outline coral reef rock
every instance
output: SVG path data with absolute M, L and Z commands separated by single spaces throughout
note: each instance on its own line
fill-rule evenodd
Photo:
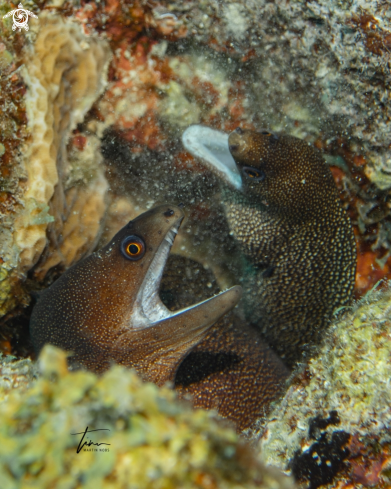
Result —
M 194 411 L 185 403 L 179 404 L 172 390 L 142 382 L 135 372 L 116 366 L 100 377 L 84 371 L 67 372 L 65 353 L 52 347 L 46 347 L 38 361 L 42 376 L 26 391 L 14 390 L 0 406 L 0 484 L 3 489 L 22 487 L 38 487 L 42 489 L 54 487 L 83 488 L 177 488 L 247 488 L 294 489 L 293 480 L 274 469 L 266 469 L 257 460 L 253 450 L 239 440 L 235 432 L 216 419 L 216 415 L 200 410 Z M 83 441 L 88 444 L 82 447 L 81 438 L 88 425 L 88 433 Z M 106 431 L 92 432 L 93 429 Z
M 17 201 L 5 216 L 6 224 L 2 226 L 1 235 L 3 246 L 1 274 L 5 279 L 1 282 L 3 303 L 1 309 L 3 313 L 12 307 L 12 289 L 16 278 L 22 277 L 39 261 L 36 273 L 40 278 L 51 268 L 55 266 L 66 268 L 95 246 L 106 209 L 105 202 L 108 184 L 105 179 L 99 150 L 100 142 L 92 137 L 83 142 L 86 148 L 84 157 L 76 154 L 77 149 L 68 150 L 70 136 L 105 87 L 107 67 L 110 59 L 110 52 L 107 42 L 98 38 L 84 35 L 79 25 L 44 12 L 39 15 L 40 25 L 31 31 L 19 55 L 25 93 L 20 105 L 24 105 L 27 122 L 24 144 L 17 159 L 17 172 L 18 184 Z M 85 178 L 71 178 L 75 166 L 80 174 L 84 167 Z
M 18 360 L 14 357 L 10 355 L 4 356 L 0 354 L 0 402 L 4 400 L 7 397 L 8 393 L 14 389 L 19 389 L 20 391 L 30 386 L 37 377 L 37 371 L 35 363 L 28 359 L 24 359 Z
M 27 175 L 25 186 L 24 201 L 31 204 L 27 214 L 15 222 L 16 234 L 14 240 L 19 252 L 19 265 L 21 273 L 29 270 L 39 259 L 47 243 L 47 233 L 50 237 L 50 242 L 58 257 L 51 256 L 51 265 L 62 263 L 69 266 L 73 260 L 63 249 L 65 238 L 79 239 L 67 230 L 63 234 L 63 223 L 69 216 L 79 215 L 81 223 L 77 234 L 84 234 L 84 238 L 89 242 L 89 250 L 93 249 L 94 239 L 97 234 L 95 225 L 90 232 L 84 220 L 100 221 L 104 214 L 105 207 L 102 203 L 106 190 L 102 169 L 89 169 L 88 181 L 82 181 L 80 190 L 73 184 L 70 189 L 65 188 L 62 179 L 63 172 L 71 172 L 73 162 L 68 162 L 66 147 L 72 131 L 83 118 L 105 86 L 105 74 L 109 56 L 109 49 L 104 41 L 87 37 L 82 34 L 80 27 L 70 22 L 65 22 L 58 18 L 41 15 L 41 26 L 34 43 L 25 48 L 27 60 L 25 64 L 24 77 L 27 86 L 26 103 L 28 126 L 31 137 L 25 155 L 25 168 Z M 99 145 L 95 145 L 89 160 L 99 159 Z M 90 194 L 96 197 L 92 203 Z M 78 161 L 78 167 L 82 167 L 82 162 Z M 75 194 L 81 193 L 79 200 Z M 95 199 L 100 194 L 101 199 Z M 46 218 L 42 214 L 46 212 Z
M 325 484 L 329 487 L 355 487 L 359 484 L 366 486 L 389 487 L 391 463 L 391 394 L 390 386 L 391 372 L 391 283 L 383 291 L 371 291 L 347 314 L 331 326 L 326 340 L 318 355 L 293 378 L 291 386 L 281 403 L 269 417 L 260 444 L 261 459 L 266 463 L 294 474 L 305 488 L 310 481 L 310 487 L 315 488 Z

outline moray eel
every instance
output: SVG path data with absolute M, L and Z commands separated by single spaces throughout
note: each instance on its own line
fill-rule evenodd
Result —
M 272 402 L 276 401 L 283 392 L 290 372 L 273 350 L 263 341 L 258 328 L 237 317 L 232 313 L 228 313 L 225 317 L 219 320 L 209 331 L 206 336 L 188 355 L 179 366 L 175 379 L 175 389 L 181 397 L 191 396 L 193 406 L 208 409 L 216 409 L 220 415 L 235 423 L 238 433 L 247 430 L 257 430 L 257 423 L 269 413 Z
M 190 126 L 183 135 L 184 146 L 195 156 L 199 158 L 226 183 L 222 193 L 223 202 L 230 228 L 249 263 L 243 282 L 247 318 L 259 327 L 265 340 L 291 368 L 299 360 L 310 345 L 318 342 L 334 311 L 350 303 L 354 284 L 356 260 L 355 240 L 349 220 L 341 204 L 330 170 L 317 150 L 306 142 L 291 136 L 278 135 L 266 130 L 257 132 L 238 128 L 229 135 L 201 126 Z
M 262 339 L 258 328 L 250 325 L 231 311 L 213 325 L 199 344 L 195 346 L 179 366 L 175 378 L 175 389 L 180 397 L 186 398 L 190 396 L 194 406 L 206 409 L 216 409 L 220 415 L 235 423 L 238 432 L 250 429 L 254 434 L 259 428 L 256 424 L 269 413 L 271 405 L 283 392 L 289 372 L 283 363 Z M 195 300 L 204 300 L 208 289 L 215 294 L 218 290 L 213 274 L 201 265 L 191 259 L 172 255 L 168 261 L 162 280 L 160 293 L 163 301 L 171 311 L 188 305 Z
M 146 379 L 160 385 L 168 381 L 173 382 L 178 365 L 190 350 L 204 338 L 209 328 L 222 316 L 236 305 L 241 296 L 241 288 L 236 286 L 214 297 L 195 305 L 176 312 L 170 312 L 159 299 L 158 290 L 164 267 L 176 234 L 184 215 L 180 208 L 166 205 L 154 208 L 130 222 L 116 234 L 108 245 L 77 263 L 63 274 L 54 284 L 41 294 L 33 311 L 30 323 L 30 332 L 35 349 L 38 354 L 46 342 L 72 352 L 69 362 L 71 368 L 83 367 L 96 372 L 107 370 L 112 362 L 135 368 Z

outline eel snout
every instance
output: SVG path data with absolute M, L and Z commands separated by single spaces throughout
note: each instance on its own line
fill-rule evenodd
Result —
M 169 311 L 160 300 L 159 287 L 164 268 L 172 245 L 184 215 L 182 208 L 171 205 L 162 205 L 142 214 L 122 228 L 105 247 L 79 262 L 67 271 L 48 289 L 41 295 L 32 315 L 30 329 L 34 346 L 38 354 L 45 343 L 50 343 L 72 352 L 69 362 L 72 367 L 82 367 L 99 372 L 104 371 L 113 362 L 136 368 L 145 378 L 160 384 L 173 379 L 178 365 L 191 348 L 203 339 L 209 328 L 222 316 L 236 305 L 241 296 L 241 287 L 236 286 L 200 303 L 175 312 Z
M 241 190 L 242 186 L 242 179 L 234 159 L 231 154 L 229 148 L 228 135 L 220 131 L 216 130 L 200 125 L 192 125 L 186 129 L 182 136 L 182 142 L 185 148 L 194 156 L 202 160 L 208 169 L 214 173 L 231 187 L 237 190 Z

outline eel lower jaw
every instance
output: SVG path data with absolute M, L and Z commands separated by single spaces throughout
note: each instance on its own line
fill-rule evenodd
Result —
M 200 125 L 193 125 L 186 129 L 182 136 L 182 142 L 184 146 L 193 156 L 202 160 L 206 167 L 220 178 L 231 187 L 237 190 L 241 190 L 242 186 L 242 179 L 235 162 L 229 150 L 228 139 L 228 135 L 222 132 Z

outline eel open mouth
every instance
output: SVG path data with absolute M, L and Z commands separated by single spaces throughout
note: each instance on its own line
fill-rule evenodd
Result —
M 200 125 L 192 125 L 186 129 L 182 136 L 182 141 L 185 148 L 194 156 L 201 159 L 209 169 L 236 190 L 240 190 L 242 186 L 242 179 L 235 162 L 229 150 L 228 139 L 228 134 Z
M 177 311 L 171 312 L 162 302 L 159 295 L 159 288 L 165 266 L 176 235 L 180 226 L 181 219 L 173 223 L 172 227 L 168 231 L 156 252 L 138 292 L 131 319 L 131 328 L 136 329 L 150 327 L 171 319 L 185 320 L 189 319 L 192 323 L 196 322 L 204 328 L 208 324 L 209 326 L 236 305 L 241 296 L 241 286 L 235 286 L 215 296 L 194 305 Z

